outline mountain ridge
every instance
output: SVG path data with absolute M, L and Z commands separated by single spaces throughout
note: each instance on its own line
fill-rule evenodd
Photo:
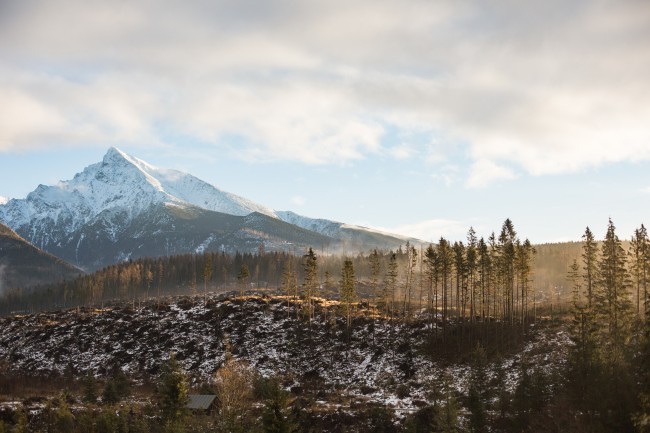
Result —
M 312 245 L 325 246 L 338 250 L 361 250 L 373 248 L 394 248 L 412 239 L 334 221 L 304 217 L 289 211 L 277 211 L 234 194 L 222 190 L 190 174 L 176 170 L 156 167 L 114 147 L 110 147 L 100 162 L 88 166 L 68 181 L 61 181 L 52 186 L 40 185 L 24 199 L 13 199 L 0 206 L 0 220 L 36 246 L 84 268 L 94 269 L 114 262 L 140 256 L 145 244 L 168 245 L 174 244 L 174 248 L 162 248 L 158 251 L 149 250 L 149 254 L 160 255 L 201 251 L 205 248 L 216 248 L 226 251 L 240 250 L 254 252 L 265 242 L 265 248 L 291 250 Z M 235 223 L 224 215 L 243 217 L 258 215 L 247 220 L 239 220 Z M 175 228 L 181 226 L 195 234 L 191 239 Z M 100 248 L 113 253 L 100 256 L 93 250 Z M 138 244 L 135 240 L 143 240 L 148 237 L 159 239 Z M 187 221 L 202 221 L 203 226 L 194 226 Z
M 0 294 L 6 289 L 19 288 L 24 288 L 73 278 L 79 275 L 81 271 L 53 255 L 36 248 L 4 224 L 0 224 Z

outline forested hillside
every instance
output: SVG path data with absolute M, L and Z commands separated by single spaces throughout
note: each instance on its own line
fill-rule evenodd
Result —
M 297 288 L 303 288 L 304 272 L 302 255 L 308 251 L 278 252 L 266 252 L 261 245 L 256 254 L 213 252 L 131 260 L 106 267 L 94 273 L 28 290 L 18 284 L 7 284 L 0 300 L 0 315 L 15 311 L 32 311 L 88 305 L 99 305 L 103 302 L 120 299 L 143 300 L 160 295 L 187 294 L 236 290 L 275 290 L 287 285 L 289 273 Z M 427 290 L 435 282 L 429 281 L 431 272 L 440 274 L 439 253 L 441 243 L 444 252 L 449 248 L 454 256 L 452 267 L 460 269 L 449 274 L 453 288 L 449 296 L 449 300 L 480 296 L 470 292 L 480 290 L 479 272 L 486 274 L 486 283 L 490 278 L 488 269 L 476 269 L 480 246 L 483 250 L 483 264 L 494 265 L 499 246 L 498 239 L 484 239 L 481 246 L 472 229 L 466 242 L 450 243 L 443 238 L 433 246 L 433 253 L 422 247 L 413 248 L 408 243 L 393 251 L 377 250 L 349 257 L 353 263 L 360 297 L 377 296 L 387 283 L 394 284 L 399 298 L 408 283 L 408 296 L 411 302 L 421 303 L 437 294 Z M 538 305 L 551 305 L 566 310 L 571 304 L 571 284 L 568 278 L 571 264 L 580 258 L 582 242 L 528 245 L 527 262 L 526 302 L 531 309 Z M 336 297 L 344 258 L 337 255 L 329 255 L 323 250 L 314 249 L 314 253 L 318 256 L 317 286 L 321 294 Z M 630 241 L 622 241 L 623 247 L 629 251 Z M 442 300 L 442 293 L 439 288 L 437 295 Z M 388 276 L 389 271 L 397 274 L 392 277 Z M 441 284 L 439 274 L 435 284 Z M 248 274 L 243 279 L 242 269 Z M 426 267 L 433 264 L 433 270 Z
M 3 308 L 24 310 L 1 320 L 0 352 L 5 378 L 27 374 L 80 376 L 90 374 L 108 383 L 117 370 L 136 385 L 158 381 L 168 352 L 176 353 L 179 372 L 196 386 L 216 386 L 232 375 L 233 362 L 248 371 L 238 386 L 254 388 L 254 377 L 274 380 L 284 400 L 276 422 L 302 426 L 319 426 L 325 431 L 377 431 L 376 418 L 381 417 L 384 431 L 576 431 L 621 432 L 644 431 L 650 419 L 650 331 L 648 293 L 650 274 L 650 242 L 643 224 L 628 244 L 622 243 L 611 220 L 601 241 L 587 228 L 580 243 L 567 244 L 562 252 L 543 245 L 539 254 L 529 241 L 521 239 L 508 219 L 498 234 L 479 239 L 471 228 L 466 242 L 450 242 L 443 238 L 423 250 L 408 244 L 394 252 L 375 251 L 354 257 L 323 257 L 311 248 L 302 257 L 278 252 L 229 256 L 210 253 L 137 261 L 117 265 L 64 284 L 35 289 L 32 293 L 5 293 Z M 535 255 L 544 255 L 547 268 L 569 260 L 563 286 L 544 293 L 535 283 Z M 243 431 L 262 427 L 262 413 L 242 410 L 233 417 Z M 145 424 L 154 430 L 171 422 L 164 406 L 149 407 L 151 417 Z M 233 431 L 208 418 L 205 431 Z M 49 309 L 60 307 L 58 312 L 25 315 L 26 310 Z M 166 298 L 181 291 L 192 293 L 190 298 Z M 222 406 L 218 413 L 228 417 L 234 415 Z M 230 290 L 227 298 L 213 292 Z M 149 404 L 159 397 L 149 394 Z

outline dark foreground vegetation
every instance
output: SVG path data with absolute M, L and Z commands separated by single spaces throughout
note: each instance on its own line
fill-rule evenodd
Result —
M 551 432 L 650 432 L 650 335 L 648 289 L 650 274 L 650 246 L 644 226 L 640 227 L 626 250 L 610 220 L 604 240 L 598 242 L 587 228 L 577 257 L 569 268 L 567 284 L 572 290 L 571 308 L 563 311 L 537 296 L 532 274 L 535 250 L 527 240 L 521 241 L 508 219 L 498 236 L 478 240 L 471 229 L 466 243 L 441 241 L 422 250 L 409 245 L 398 251 L 339 259 L 337 272 L 330 272 L 334 258 L 322 259 L 311 249 L 302 257 L 284 255 L 228 256 L 208 254 L 184 257 L 185 269 L 168 261 L 169 270 L 158 268 L 163 259 L 111 268 L 65 285 L 48 288 L 47 300 L 76 308 L 37 314 L 15 314 L 0 320 L 0 354 L 0 431 L 136 432 L 141 431 L 258 431 Z M 207 290 L 220 260 L 237 261 L 236 290 L 226 297 Z M 189 393 L 216 394 L 218 403 L 210 414 L 191 413 L 184 408 Z M 163 298 L 164 276 L 189 278 L 190 297 Z M 5 307 L 34 306 L 42 293 L 13 293 L 5 299 Z M 264 291 L 262 262 L 276 268 L 278 290 Z M 118 296 L 119 303 L 107 299 Z

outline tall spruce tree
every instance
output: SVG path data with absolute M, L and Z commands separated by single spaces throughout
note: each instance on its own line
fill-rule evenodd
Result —
M 650 307 L 646 303 L 646 307 L 643 337 L 641 343 L 638 366 L 639 388 L 639 400 L 640 406 L 637 412 L 634 416 L 635 425 L 639 432 L 644 433 L 650 433 L 650 320 L 647 319 L 650 317 Z
M 395 300 L 398 275 L 398 266 L 396 253 L 391 252 L 389 257 L 387 273 L 385 274 L 384 288 L 381 296 L 383 305 L 385 309 L 385 313 L 390 315 L 392 317 L 395 304 Z
M 379 281 L 379 277 L 381 273 L 381 261 L 380 256 L 376 248 L 369 254 L 368 258 L 370 269 L 370 274 L 371 294 L 373 303 L 377 304 L 378 287 Z
M 478 269 L 478 240 L 473 227 L 470 227 L 467 236 L 466 261 L 467 285 L 468 283 L 470 317 L 472 322 L 474 322 L 477 314 L 477 289 L 476 285 Z
M 237 278 L 240 294 L 240 296 L 243 297 L 245 288 L 248 284 L 250 273 L 247 265 L 242 263 L 239 274 L 238 273 Z
M 438 264 L 439 264 L 437 251 L 431 243 L 427 248 L 425 254 L 425 270 L 427 290 L 428 307 L 431 330 L 433 333 L 434 329 L 433 323 L 436 317 L 437 312 L 434 308 L 434 297 L 437 297 L 438 271 Z
M 156 391 L 156 398 L 161 417 L 165 426 L 175 426 L 182 425 L 183 421 L 188 415 L 187 403 L 188 399 L 188 386 L 186 377 L 172 352 L 169 358 L 168 362 L 164 364 L 162 373 Z
M 478 242 L 478 274 L 480 290 L 480 301 L 482 322 L 484 323 L 489 319 L 490 311 L 490 289 L 492 282 L 492 263 L 490 251 L 488 245 L 482 237 Z
M 403 307 L 402 312 L 405 317 L 407 316 L 410 310 L 411 297 L 411 293 L 413 288 L 415 271 L 416 266 L 417 262 L 417 250 L 407 242 L 406 249 L 406 268 L 404 284 L 404 292 Z
M 594 288 L 597 280 L 598 264 L 598 246 L 594 236 L 589 227 L 587 227 L 582 237 L 583 241 L 582 256 L 584 283 L 584 288 L 587 299 L 587 308 L 593 308 L 594 292 Z
M 212 265 L 212 257 L 211 253 L 204 253 L 204 268 L 203 272 L 204 280 L 204 301 L 207 301 L 207 290 L 208 284 L 212 277 L 213 272 Z
M 641 227 L 635 230 L 631 243 L 629 253 L 632 261 L 631 265 L 636 293 L 636 313 L 637 321 L 643 315 L 647 303 L 648 285 L 648 281 L 650 278 L 650 248 L 647 230 L 642 223 Z
M 630 290 L 630 279 L 626 264 L 626 255 L 621 242 L 615 232 L 615 226 L 610 218 L 601 253 L 601 258 L 598 264 L 598 277 L 597 291 L 595 295 L 595 301 L 598 314 L 606 327 L 602 336 L 607 348 L 606 352 L 610 362 L 616 364 L 623 360 L 624 350 L 630 337 L 631 313 Z
M 498 240 L 499 250 L 499 273 L 503 297 L 503 317 L 507 319 L 510 323 L 514 323 L 515 317 L 515 310 L 514 306 L 515 298 L 515 269 L 516 249 L 517 235 L 512 222 L 509 218 L 504 221 Z
M 303 266 L 304 276 L 303 280 L 304 294 L 307 306 L 307 312 L 310 324 L 313 317 L 313 298 L 316 294 L 318 286 L 318 268 L 316 255 L 311 247 L 310 247 L 307 253 L 303 256 Z
M 488 430 L 488 405 L 490 398 L 489 379 L 487 371 L 487 358 L 485 350 L 478 345 L 472 356 L 472 362 L 470 374 L 467 401 L 467 407 L 469 411 L 469 422 L 470 432 L 475 433 L 486 433 Z
M 572 304 L 571 311 L 572 319 L 569 329 L 573 344 L 569 349 L 569 353 L 567 365 L 567 384 L 570 398 L 573 404 L 588 420 L 594 417 L 595 399 L 598 395 L 598 391 L 601 385 L 601 362 L 598 339 L 598 324 L 595 319 L 593 310 L 586 304 L 587 300 L 583 295 L 583 284 L 585 280 L 581 274 L 579 263 L 575 259 L 570 268 L 568 277 L 572 284 Z M 588 425 L 593 423 L 589 420 Z
M 531 279 L 532 269 L 533 269 L 532 262 L 536 251 L 528 239 L 525 239 L 523 243 L 522 243 L 517 240 L 515 253 L 516 263 L 515 267 L 517 275 L 518 297 L 520 308 L 520 320 L 523 327 L 528 323 L 528 297 Z
M 451 280 L 453 268 L 453 258 L 452 249 L 449 243 L 445 238 L 441 237 L 438 244 L 438 256 L 440 263 L 440 277 L 442 288 L 441 292 L 442 298 L 442 315 L 443 337 L 443 349 L 446 349 L 447 325 L 449 314 Z
M 466 291 L 466 279 L 467 273 L 466 269 L 465 248 L 463 242 L 454 242 L 452 247 L 454 268 L 455 272 L 455 284 L 456 288 L 455 295 L 455 308 L 457 317 L 465 317 Z
M 293 267 L 293 260 L 290 259 L 285 261 L 283 271 L 281 277 L 281 288 L 283 293 L 287 298 L 287 318 L 290 314 L 289 299 L 293 296 L 294 304 L 295 305 L 297 301 L 298 290 L 297 285 L 297 276 L 295 271 Z
M 344 307 L 347 320 L 348 331 L 351 326 L 351 316 L 353 305 L 357 298 L 355 277 L 353 263 L 351 259 L 345 258 L 342 269 L 341 278 L 341 300 Z

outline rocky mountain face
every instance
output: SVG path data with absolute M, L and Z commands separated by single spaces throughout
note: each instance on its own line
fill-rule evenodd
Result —
M 42 251 L 30 244 L 5 225 L 0 224 L 0 295 L 7 289 L 31 287 L 36 285 L 56 282 L 66 279 L 72 279 L 82 272 L 60 259 Z
M 301 250 L 309 246 L 327 247 L 329 251 L 357 251 L 375 248 L 394 248 L 406 242 L 405 238 L 332 221 L 308 218 L 289 212 L 279 212 L 236 195 L 221 190 L 189 174 L 174 170 L 158 168 L 112 147 L 100 163 L 89 166 L 69 180 L 50 186 L 40 185 L 24 199 L 12 199 L 0 205 L 0 220 L 38 247 L 86 270 L 93 270 L 118 261 L 145 256 L 155 256 L 212 250 L 254 252 L 263 244 L 266 250 Z

